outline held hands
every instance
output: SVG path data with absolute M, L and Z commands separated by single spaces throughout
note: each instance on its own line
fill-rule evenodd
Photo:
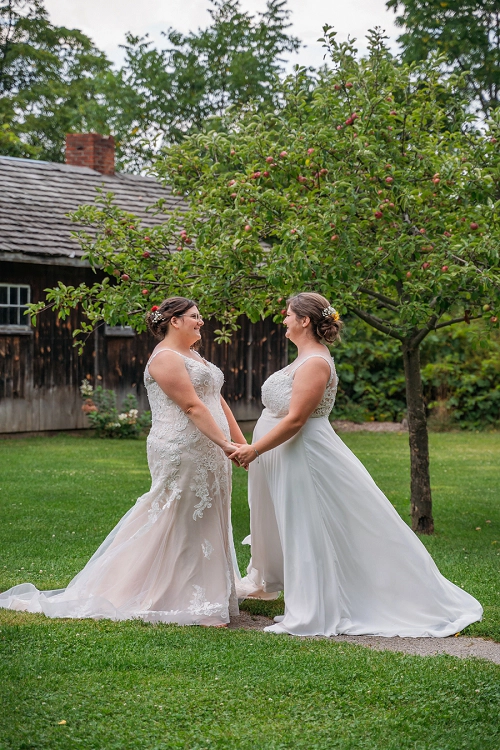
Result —
M 247 470 L 248 470 L 248 464 L 257 458 L 257 454 L 252 445 L 244 444 L 236 444 L 236 448 L 232 454 L 227 457 L 231 460 L 237 465 L 241 466 Z
M 240 447 L 241 447 L 247 444 L 239 444 L 234 442 L 230 442 L 223 446 L 221 446 L 223 450 L 226 455 L 232 462 L 235 466 L 245 468 L 245 470 L 248 470 L 248 466 L 244 464 L 234 457 L 235 451 Z

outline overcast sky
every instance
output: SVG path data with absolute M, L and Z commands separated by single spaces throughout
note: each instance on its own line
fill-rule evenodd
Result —
M 119 48 L 127 31 L 140 35 L 148 33 L 160 47 L 163 43 L 160 32 L 171 27 L 183 32 L 206 27 L 210 19 L 207 11 L 209 0 L 45 0 L 45 5 L 54 24 L 81 29 L 115 62 L 121 62 L 122 56 Z M 396 48 L 395 40 L 399 32 L 394 25 L 394 13 L 386 10 L 385 0 L 288 0 L 288 6 L 292 13 L 292 33 L 300 38 L 307 46 L 291 62 L 306 65 L 320 66 L 323 55 L 322 46 L 315 41 L 322 35 L 322 27 L 325 22 L 335 27 L 341 40 L 349 35 L 359 40 L 359 49 L 364 50 L 364 37 L 368 29 L 378 26 L 384 28 L 391 40 L 391 47 Z M 241 7 L 251 12 L 262 11 L 265 7 L 265 0 L 241 0 Z

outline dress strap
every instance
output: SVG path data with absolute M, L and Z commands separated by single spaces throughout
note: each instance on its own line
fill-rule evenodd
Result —
M 330 365 L 331 375 L 327 385 L 330 385 L 332 379 L 336 374 L 335 367 L 332 358 L 329 358 L 319 353 L 317 354 L 313 354 L 309 355 L 302 360 L 291 372 L 292 377 L 302 364 L 311 358 L 316 357 L 321 358 L 325 361 Z
M 152 354 L 152 355 L 149 359 L 146 366 L 148 366 L 151 362 L 156 356 L 164 351 L 170 351 L 175 353 L 184 358 L 186 358 L 185 356 L 173 349 L 165 347 L 162 347 L 162 348 Z

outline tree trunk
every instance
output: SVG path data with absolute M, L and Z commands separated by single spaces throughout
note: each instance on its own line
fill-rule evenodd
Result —
M 428 436 L 420 368 L 420 358 L 419 345 L 413 347 L 410 340 L 402 343 L 405 374 L 411 466 L 411 507 L 412 527 L 413 531 L 423 534 L 432 534 L 434 530 L 434 524 L 432 514 L 432 503 L 430 483 Z

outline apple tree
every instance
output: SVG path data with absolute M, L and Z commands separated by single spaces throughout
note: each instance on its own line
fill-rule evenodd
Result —
M 419 350 L 430 331 L 480 318 L 497 327 L 500 304 L 500 121 L 495 113 L 482 132 L 472 122 L 462 78 L 442 75 L 438 58 L 419 65 L 405 65 L 390 55 L 378 30 L 369 34 L 369 56 L 359 60 L 351 42 L 337 44 L 334 31 L 325 26 L 324 42 L 332 67 L 313 76 L 300 68 L 282 84 L 280 105 L 273 114 L 247 108 L 228 111 L 224 131 L 195 135 L 165 152 L 157 171 L 187 203 L 186 210 L 165 218 L 164 224 L 146 233 L 134 218 L 118 210 L 108 195 L 97 206 L 80 209 L 76 219 L 94 229 L 81 236 L 89 261 L 106 274 L 103 284 L 74 288 L 61 287 L 49 293 L 48 302 L 65 315 L 71 306 L 81 305 L 88 316 L 87 329 L 103 318 L 112 323 L 128 322 L 141 328 L 144 310 L 168 294 L 179 293 L 197 298 L 204 313 L 214 315 L 221 323 L 219 335 L 226 338 L 242 312 L 254 320 L 270 315 L 278 319 L 287 295 L 301 291 L 319 291 L 342 313 L 355 314 L 368 325 L 400 342 L 404 361 L 411 461 L 411 509 L 413 530 L 432 534 L 433 526 L 425 404 L 422 391 Z

